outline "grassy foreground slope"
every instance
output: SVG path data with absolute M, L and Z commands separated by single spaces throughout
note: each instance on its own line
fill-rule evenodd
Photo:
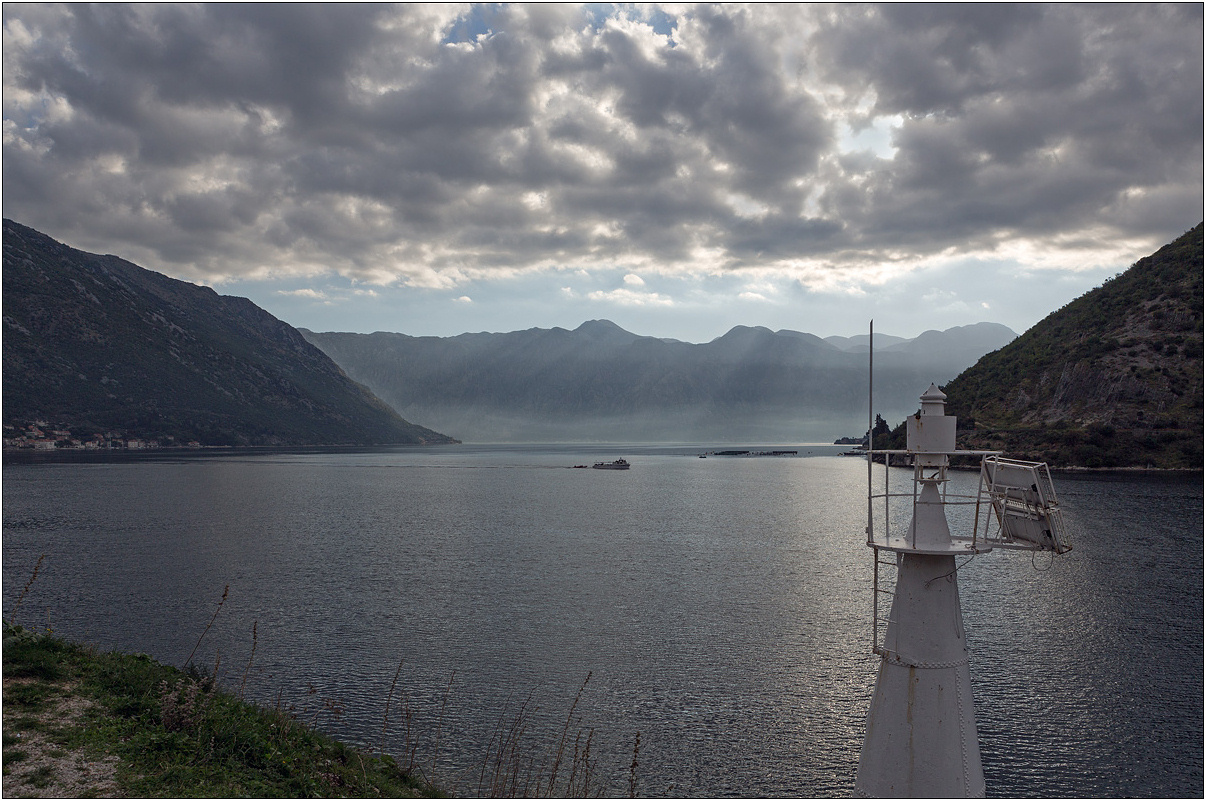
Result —
M 216 687 L 210 679 L 157 663 L 144 655 L 100 653 L 49 635 L 38 634 L 5 623 L 3 645 L 4 716 L 3 721 L 3 788 L 5 797 L 93 797 L 436 797 L 436 790 L 402 768 L 388 755 L 378 756 L 352 748 L 306 726 L 284 710 L 258 707 Z

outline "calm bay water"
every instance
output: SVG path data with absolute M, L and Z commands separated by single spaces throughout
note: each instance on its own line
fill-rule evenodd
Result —
M 696 458 L 702 448 L 557 446 L 461 447 L 372 451 L 176 453 L 74 461 L 6 461 L 3 479 L 3 601 L 6 620 L 41 553 L 47 560 L 15 616 L 26 625 L 49 626 L 64 636 L 180 664 L 190 655 L 228 584 L 230 596 L 194 660 L 220 666 L 228 684 L 240 683 L 257 633 L 247 692 L 264 702 L 281 698 L 334 734 L 375 746 L 381 742 L 383 706 L 396 670 L 421 735 L 419 757 L 454 792 L 474 794 L 490 735 L 526 701 L 537 733 L 559 733 L 575 694 L 590 673 L 575 714 L 596 733 L 592 749 L 609 795 L 626 795 L 634 737 L 640 731 L 639 793 L 648 796 L 850 796 L 877 664 L 870 652 L 871 553 L 864 545 L 866 463 L 836 456 L 836 448 L 799 446 L 799 457 Z M 1075 551 L 1058 559 L 1000 552 L 977 558 L 960 571 L 982 753 L 990 796 L 1187 796 L 1203 794 L 1203 520 L 1202 479 L 1111 474 L 1055 477 Z M 635 464 L 627 473 L 566 468 L 620 455 Z M 398 725 L 387 733 L 386 749 L 401 750 Z

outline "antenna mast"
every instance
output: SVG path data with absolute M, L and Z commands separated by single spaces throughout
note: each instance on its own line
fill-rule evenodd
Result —
M 873 472 L 872 468 L 873 434 L 874 429 L 873 418 L 873 318 L 869 321 L 868 362 L 868 421 L 867 454 L 866 453 L 868 484 L 867 519 L 866 535 L 869 546 L 873 541 L 873 529 L 872 490 Z

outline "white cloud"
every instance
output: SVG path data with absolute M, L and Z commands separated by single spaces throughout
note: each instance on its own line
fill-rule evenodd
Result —
M 667 307 L 675 305 L 673 299 L 657 293 L 640 292 L 622 288 L 609 291 L 594 291 L 587 294 L 589 300 L 611 303 L 622 306 L 646 307 L 651 306 Z
M 310 288 L 301 288 L 293 290 L 277 290 L 277 294 L 287 296 L 317 300 L 326 300 L 327 296 L 323 292 Z
M 452 290 L 482 300 L 481 285 L 548 273 L 597 301 L 662 310 L 685 306 L 631 279 L 674 277 L 762 276 L 779 288 L 745 283 L 740 291 L 779 302 L 782 290 L 857 300 L 955 262 L 1012 261 L 1021 276 L 1046 271 L 1087 275 L 1133 262 L 1200 221 L 1202 206 L 1202 6 L 1193 4 L 871 5 L 818 4 L 597 7 L 531 4 L 466 6 L 314 4 L 100 5 L 7 4 L 4 8 L 4 214 L 88 250 L 118 254 L 161 272 L 203 282 L 337 277 L 366 287 Z M 621 288 L 601 291 L 589 276 L 624 275 Z M 314 301 L 359 297 L 315 290 Z
M 772 296 L 776 296 L 782 294 L 782 288 L 779 282 L 768 280 L 757 280 L 745 282 L 745 292 L 765 298 Z

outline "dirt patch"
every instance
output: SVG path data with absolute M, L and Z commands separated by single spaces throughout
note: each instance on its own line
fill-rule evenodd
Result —
M 120 797 L 115 776 L 120 759 L 112 755 L 100 757 L 88 755 L 81 749 L 72 750 L 61 744 L 58 734 L 78 724 L 93 703 L 75 694 L 73 685 L 60 685 L 60 693 L 47 700 L 42 708 L 32 712 L 16 711 L 11 704 L 5 710 L 5 732 L 3 794 L 7 798 L 51 798 Z M 37 723 L 37 727 L 23 726 L 19 732 L 7 725 L 16 717 L 31 719 Z M 4 695 L 9 696 L 11 690 L 32 681 L 6 678 L 3 682 Z

